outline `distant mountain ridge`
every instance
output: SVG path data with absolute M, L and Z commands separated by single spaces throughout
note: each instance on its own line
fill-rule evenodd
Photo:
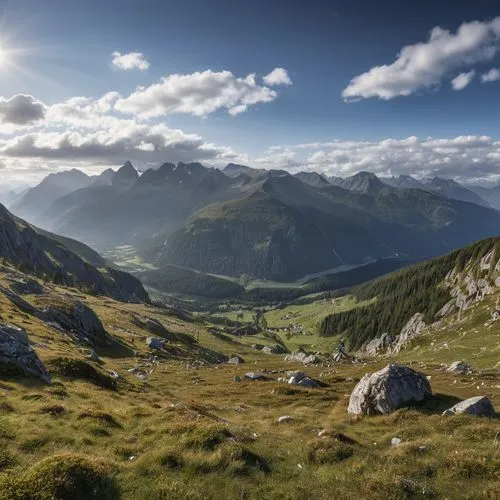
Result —
M 144 260 L 159 266 L 172 265 L 217 274 L 248 275 L 270 279 L 293 279 L 345 265 L 359 265 L 379 258 L 398 257 L 412 260 L 436 255 L 478 239 L 499 234 L 500 212 L 487 208 L 478 195 L 454 182 L 437 179 L 419 181 L 408 176 L 390 180 L 379 178 L 370 172 L 362 172 L 346 178 L 327 178 L 316 173 L 300 172 L 294 175 L 282 170 L 253 169 L 244 165 L 230 164 L 223 170 L 205 167 L 199 163 L 165 163 L 156 169 L 150 169 L 140 173 L 128 162 L 116 172 L 105 172 L 98 178 L 88 178 L 85 185 L 55 199 L 46 210 L 36 216 L 35 223 L 51 232 L 81 240 L 100 250 L 132 245 Z M 43 182 L 33 191 L 42 193 Z M 459 201 L 450 195 L 466 199 Z

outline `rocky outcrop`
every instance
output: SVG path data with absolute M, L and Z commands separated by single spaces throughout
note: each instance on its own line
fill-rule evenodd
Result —
M 421 313 L 415 313 L 412 317 L 408 322 L 403 328 L 393 344 L 390 350 L 394 353 L 398 353 L 400 351 L 404 344 L 416 337 L 422 332 L 426 325 L 424 321 L 424 315 Z
M 112 343 L 112 339 L 106 331 L 100 319 L 92 309 L 80 301 L 76 301 L 66 308 L 50 306 L 46 309 L 45 313 L 49 321 L 56 323 L 66 330 L 76 335 L 81 340 L 91 345 L 108 345 Z
M 9 366 L 20 370 L 26 374 L 37 377 L 45 383 L 51 383 L 51 378 L 49 373 L 35 351 L 30 346 L 28 337 L 25 330 L 9 325 L 0 324 L 0 365 L 4 365 L 8 368 Z
M 276 344 L 272 346 L 266 346 L 262 348 L 262 352 L 266 353 L 267 354 L 282 354 L 287 352 L 285 348 L 281 345 L 280 344 Z
M 477 396 L 458 403 L 451 408 L 443 412 L 444 417 L 459 414 L 465 414 L 477 416 L 493 417 L 497 416 L 495 410 L 490 400 L 485 396 Z
M 233 356 L 228 360 L 228 364 L 240 364 L 244 363 L 244 359 L 239 356 Z
M 323 357 L 317 354 L 313 354 L 302 351 L 298 351 L 291 354 L 285 356 L 285 361 L 292 362 L 301 363 L 305 365 L 314 364 L 318 364 L 324 361 Z
M 15 293 L 22 295 L 40 295 L 44 293 L 44 288 L 37 280 L 27 278 L 22 280 L 16 281 L 9 286 Z
M 396 340 L 396 338 L 388 333 L 384 333 L 383 335 L 374 339 L 366 344 L 362 350 L 361 354 L 366 356 L 373 357 L 384 353 L 388 351 L 393 345 Z
M 289 379 L 288 380 L 288 384 L 296 385 L 301 387 L 310 388 L 315 388 L 319 387 L 319 383 L 314 380 L 302 372 L 297 371 L 295 372 L 288 372 Z
M 405 366 L 397 364 L 391 364 L 385 368 L 372 374 L 365 375 L 354 389 L 350 397 L 348 409 L 348 413 L 365 415 L 380 414 L 388 414 L 413 402 L 420 402 L 432 394 L 431 386 L 425 375 Z

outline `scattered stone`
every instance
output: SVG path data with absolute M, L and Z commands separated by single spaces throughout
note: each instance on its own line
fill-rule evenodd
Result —
M 388 414 L 413 402 L 420 402 L 426 397 L 432 395 L 431 386 L 425 375 L 405 366 L 398 364 L 392 364 L 377 372 L 365 375 L 356 386 L 351 394 L 348 409 L 348 414 L 360 414 L 364 415 L 379 414 Z
M 296 385 L 307 388 L 318 388 L 319 386 L 319 384 L 314 380 L 308 377 L 306 377 L 296 384 Z
M 267 346 L 262 348 L 262 352 L 263 352 L 267 354 L 281 354 L 286 353 L 286 349 L 282 346 L 280 344 L 276 344 L 273 346 Z
M 146 343 L 150 349 L 158 350 L 162 350 L 165 346 L 166 342 L 164 339 L 158 338 L 149 337 L 146 339 Z
M 401 444 L 401 440 L 402 439 L 395 437 L 391 439 L 391 446 L 399 446 L 397 445 Z
M 240 364 L 244 363 L 244 359 L 239 356 L 233 356 L 228 360 L 228 364 Z
M 261 380 L 268 380 L 268 377 L 262 373 L 258 372 L 247 372 L 244 376 L 245 379 L 254 381 Z
M 458 403 L 449 409 L 448 409 L 443 412 L 443 416 L 449 416 L 459 414 L 466 414 L 476 416 L 496 417 L 496 413 L 491 401 L 485 396 L 477 396 Z
M 280 416 L 277 420 L 276 422 L 279 424 L 285 423 L 289 423 L 293 421 L 293 418 L 290 416 Z
M 472 368 L 469 364 L 462 361 L 454 361 L 447 369 L 448 372 L 458 373 L 463 374 L 472 372 Z
M 288 372 L 289 377 L 288 382 L 290 384 L 299 386 L 307 388 L 316 388 L 320 386 L 316 381 L 312 379 L 302 372 L 297 371 L 295 372 Z
M 302 351 L 297 351 L 284 357 L 286 362 L 292 362 L 303 363 L 304 365 L 315 364 L 319 364 L 324 360 L 320 356 L 316 354 L 312 354 Z
M 28 335 L 25 330 L 9 325 L 0 324 L 0 363 L 14 367 L 19 369 L 26 374 L 35 376 L 46 383 L 51 383 L 51 377 L 47 369 L 29 343 Z

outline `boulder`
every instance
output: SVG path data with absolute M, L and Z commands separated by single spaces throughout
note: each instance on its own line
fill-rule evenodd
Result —
M 420 402 L 426 397 L 432 395 L 431 386 L 425 375 L 405 366 L 398 364 L 392 364 L 377 372 L 365 375 L 356 386 L 351 394 L 348 409 L 348 414 L 360 414 L 364 415 L 379 414 L 388 414 L 413 402 Z
M 307 388 L 316 388 L 320 386 L 316 381 L 312 379 L 302 372 L 296 372 L 288 372 L 289 377 L 288 382 L 290 384 L 299 386 Z
M 276 421 L 276 423 L 281 424 L 285 423 L 289 423 L 293 421 L 293 419 L 291 416 L 285 415 L 287 416 L 280 416 Z
M 447 369 L 447 371 L 450 372 L 462 374 L 468 373 L 472 371 L 472 366 L 462 361 L 454 361 Z
M 240 364 L 244 363 L 244 359 L 239 356 L 233 356 L 228 360 L 228 364 Z
M 164 347 L 166 342 L 164 339 L 158 338 L 149 337 L 146 339 L 146 343 L 150 349 L 158 350 L 162 350 Z
M 76 301 L 68 307 L 64 308 L 53 306 L 49 306 L 45 312 L 48 320 L 56 323 L 66 330 L 77 334 L 80 339 L 93 345 L 108 345 L 112 343 L 112 339 L 106 331 L 101 321 L 95 312 L 89 307 L 81 301 Z
M 284 357 L 286 362 L 292 362 L 303 363 L 304 365 L 321 363 L 324 360 L 316 354 L 310 354 L 306 352 L 302 351 L 298 351 L 288 355 Z
M 25 330 L 9 325 L 0 324 L 0 364 L 14 367 L 29 375 L 37 377 L 45 383 L 51 383 L 51 378 L 49 373 L 37 354 L 32 348 L 29 343 L 29 339 Z
M 477 416 L 495 417 L 496 413 L 491 401 L 485 396 L 477 396 L 458 403 L 449 409 L 445 410 L 442 415 L 447 416 L 459 414 L 465 414 Z
M 282 354 L 286 352 L 285 348 L 279 344 L 276 344 L 272 346 L 267 346 L 263 347 L 262 352 L 266 353 L 267 354 Z

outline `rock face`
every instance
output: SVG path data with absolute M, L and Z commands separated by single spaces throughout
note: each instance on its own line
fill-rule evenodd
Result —
M 82 340 L 92 345 L 108 345 L 113 341 L 106 331 L 101 321 L 94 311 L 82 302 L 76 301 L 70 306 L 64 309 L 57 307 L 49 306 L 45 312 L 49 320 L 57 323 L 65 329 L 76 334 Z
M 412 317 L 408 322 L 403 328 L 396 340 L 391 349 L 393 353 L 398 353 L 401 349 L 405 343 L 419 335 L 426 325 L 424 321 L 424 315 L 421 313 L 415 313 Z
M 468 364 L 462 361 L 454 361 L 447 369 L 448 372 L 458 373 L 462 374 L 470 372 L 472 369 L 471 365 Z
M 36 376 L 46 383 L 51 383 L 51 378 L 49 373 L 35 351 L 30 347 L 28 337 L 25 331 L 16 327 L 8 325 L 0 324 L 0 364 L 10 365 L 17 368 L 30 375 Z
M 461 414 L 467 414 L 477 416 L 495 417 L 496 415 L 495 410 L 491 402 L 487 397 L 483 396 L 478 396 L 463 401 L 455 405 L 451 408 L 442 413 L 446 416 Z
M 405 366 L 397 364 L 392 364 L 377 372 L 365 375 L 356 386 L 351 394 L 347 413 L 364 415 L 381 414 L 388 414 L 413 402 L 420 402 L 426 397 L 432 395 L 431 387 L 425 375 Z
M 371 357 L 378 355 L 388 350 L 392 346 L 395 341 L 395 337 L 388 333 L 384 333 L 383 335 L 374 339 L 368 343 L 364 346 L 362 354 Z

